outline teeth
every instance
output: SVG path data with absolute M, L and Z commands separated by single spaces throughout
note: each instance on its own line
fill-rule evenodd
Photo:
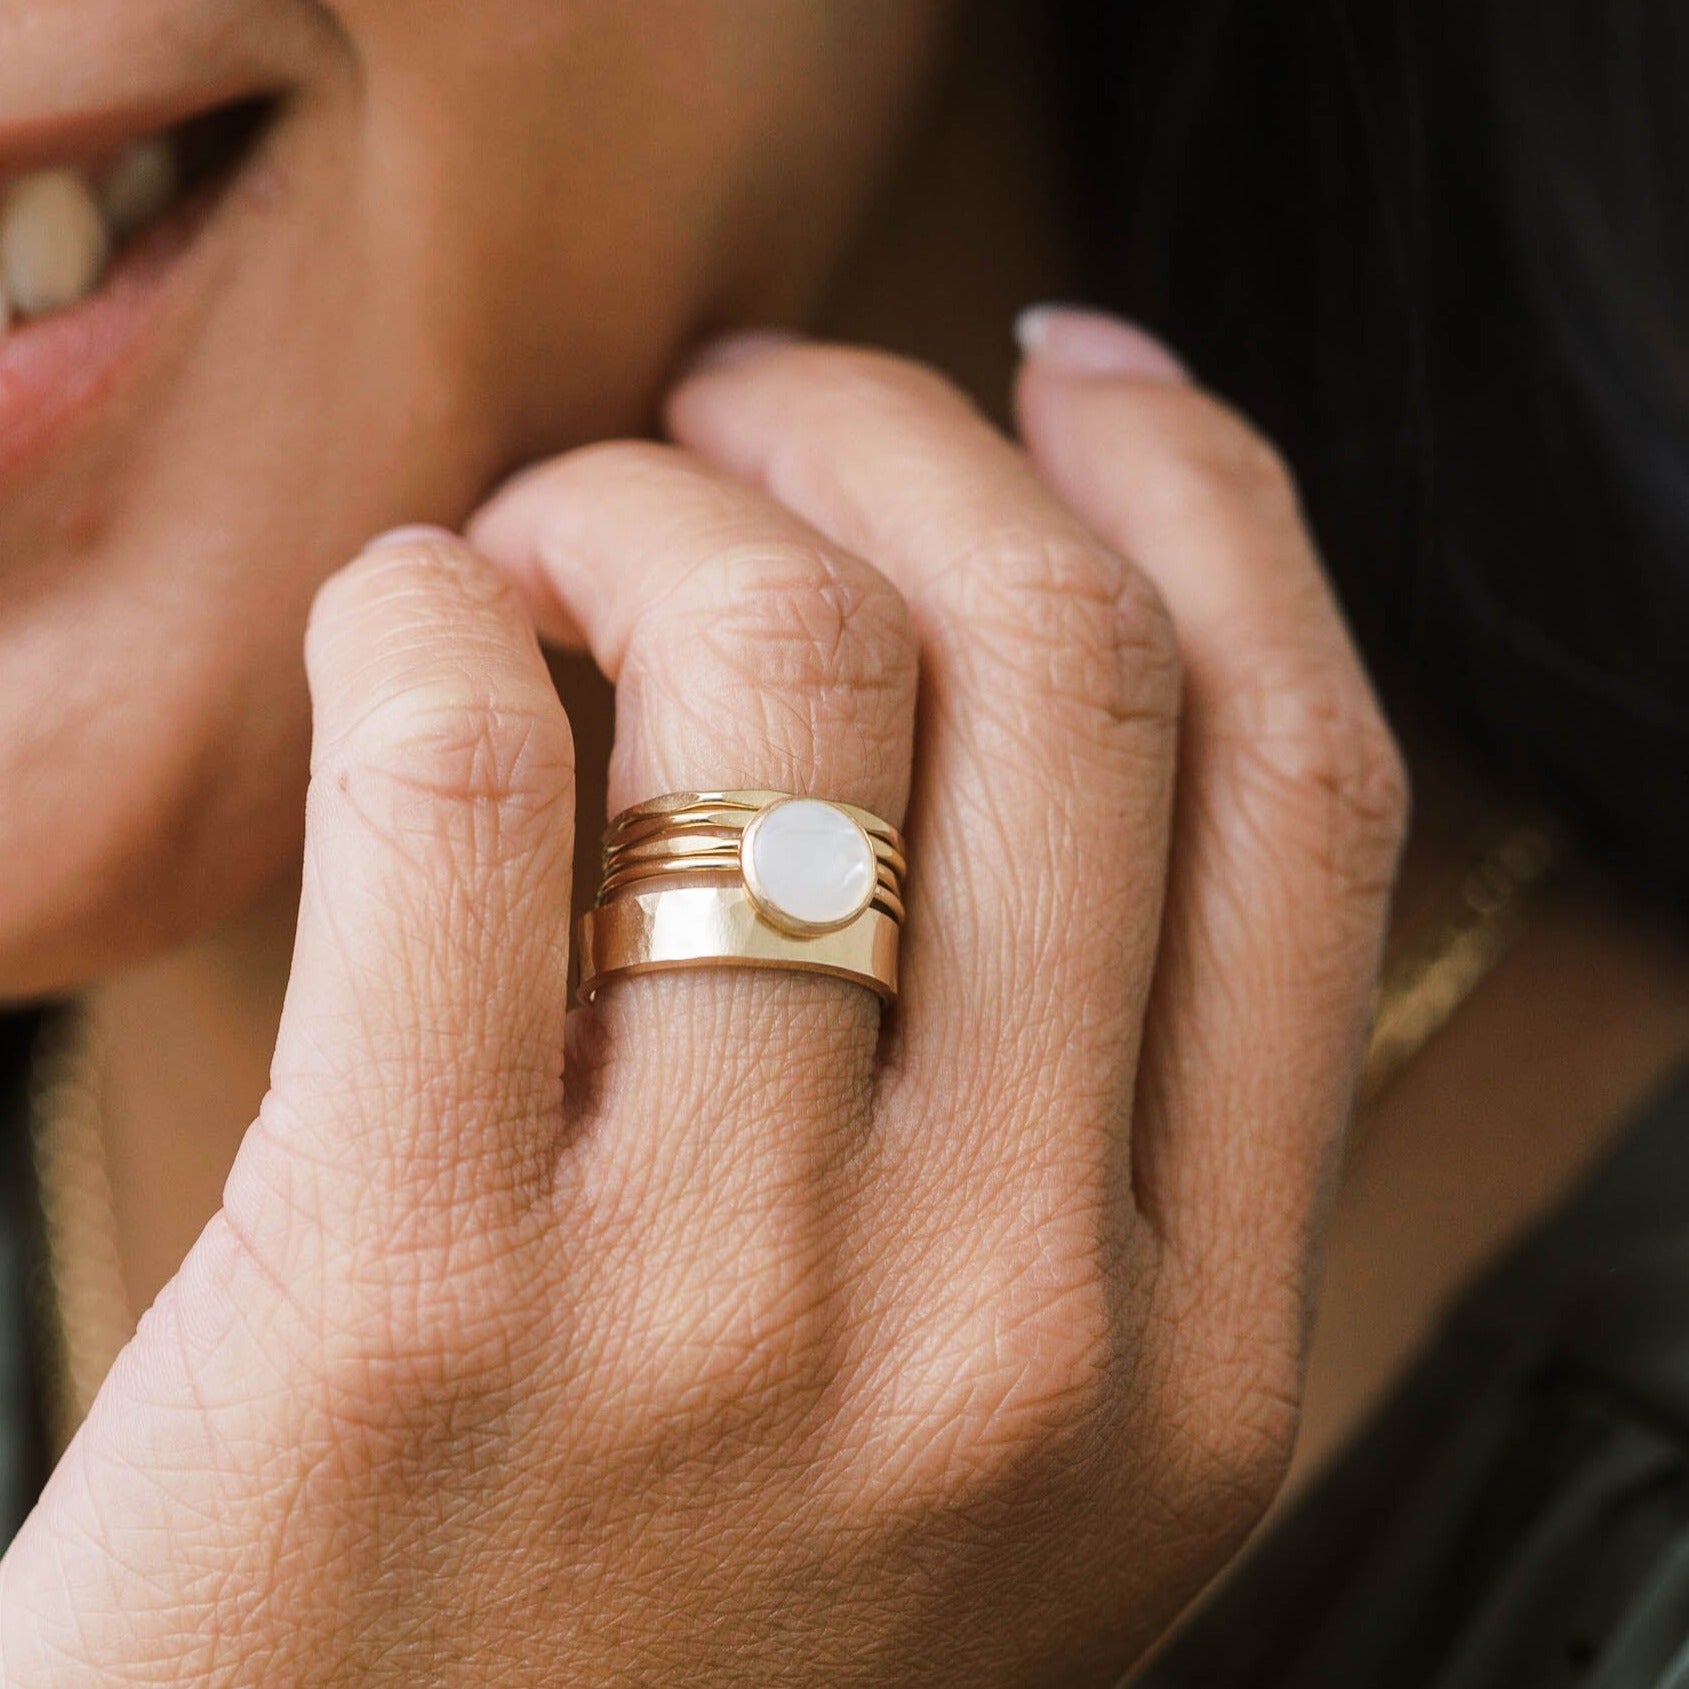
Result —
M 0 340 L 13 318 L 34 318 L 67 308 L 93 295 L 103 279 L 115 248 L 164 216 L 181 196 L 182 182 L 177 149 L 170 138 L 160 135 L 136 141 L 84 172 L 61 167 L 20 177 L 0 192 Z
M 98 201 L 106 223 L 113 236 L 120 242 L 161 217 L 172 205 L 181 189 L 176 150 L 164 136 L 154 136 L 132 143 L 115 156 L 99 184 Z
M 93 194 L 80 175 L 68 169 L 42 171 L 19 180 L 11 190 L 0 213 L 0 277 L 13 307 L 25 318 L 65 308 L 89 296 L 98 284 L 110 253 L 111 239 Z

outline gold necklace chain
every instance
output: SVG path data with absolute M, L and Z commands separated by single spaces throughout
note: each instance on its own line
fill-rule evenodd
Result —
M 47 1352 L 46 1404 L 47 1430 L 55 1455 L 63 1450 L 88 1411 L 96 1393 L 135 1326 L 123 1273 L 106 1150 L 100 1090 L 104 1064 L 85 1014 L 73 1008 L 50 1017 L 37 1040 L 31 1072 L 30 1099 L 32 1150 L 43 1224 L 47 1274 Z
M 1566 850 L 1559 830 L 1546 818 L 1507 823 L 1496 829 L 1430 917 L 1399 938 L 1382 971 L 1358 1096 L 1359 1108 L 1375 1102 L 1455 1014 L 1525 932 L 1536 895 L 1564 860 Z
M 122 1269 L 100 1103 L 103 1063 L 86 1016 L 73 1009 L 51 1018 L 35 1051 L 30 1098 L 33 1146 L 47 1250 L 51 1355 L 48 1413 L 55 1448 L 62 1450 L 86 1414 L 107 1372 L 136 1327 Z M 1399 943 L 1383 971 L 1359 1092 L 1362 1107 L 1377 1099 L 1461 1007 L 1524 932 L 1533 896 L 1563 858 L 1562 842 L 1550 824 L 1535 821 L 1509 824 L 1494 834 L 1431 917 Z

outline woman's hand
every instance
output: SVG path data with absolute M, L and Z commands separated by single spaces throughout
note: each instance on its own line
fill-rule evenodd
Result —
M 322 590 L 307 645 L 317 727 L 300 932 L 270 1091 L 212 1223 L 125 1355 L 3 1569 L 3 1689 L 65 1685 L 1062 1684 L 1111 1681 L 1222 1563 L 1273 1493 L 1292 1439 L 1313 1252 L 1362 1039 L 1404 805 L 1402 774 L 1274 456 L 1243 423 L 1112 326 L 1054 317 L 1018 386 L 1023 452 L 934 374 L 877 354 L 798 344 L 741 344 L 691 373 L 669 402 L 673 445 L 618 443 L 576 451 L 519 478 L 456 540 L 409 537 L 373 548 Z M 622 979 L 564 1032 L 574 788 L 570 737 L 529 618 L 552 638 L 584 641 L 619 688 L 611 810 L 676 788 L 779 787 L 857 802 L 904 823 L 911 846 L 902 1002 L 889 1021 L 860 986 L 810 975 L 713 971 Z

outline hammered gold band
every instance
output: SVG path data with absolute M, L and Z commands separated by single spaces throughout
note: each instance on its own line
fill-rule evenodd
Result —
M 765 967 L 822 973 L 861 982 L 887 1001 L 896 998 L 906 859 L 897 829 L 858 806 L 767 790 L 674 793 L 634 806 L 616 817 L 605 832 L 599 895 L 579 925 L 580 995 L 588 1003 L 613 978 L 664 970 L 705 967 Z

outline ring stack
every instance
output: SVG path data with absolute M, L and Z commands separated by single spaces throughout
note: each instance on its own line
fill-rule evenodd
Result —
M 764 967 L 818 972 L 862 982 L 888 1001 L 895 998 L 906 864 L 901 836 L 894 827 L 858 806 L 778 791 L 739 791 L 673 793 L 632 807 L 616 817 L 605 832 L 601 883 L 595 903 L 582 919 L 579 932 L 580 994 L 588 1003 L 611 978 L 653 971 L 711 966 Z

